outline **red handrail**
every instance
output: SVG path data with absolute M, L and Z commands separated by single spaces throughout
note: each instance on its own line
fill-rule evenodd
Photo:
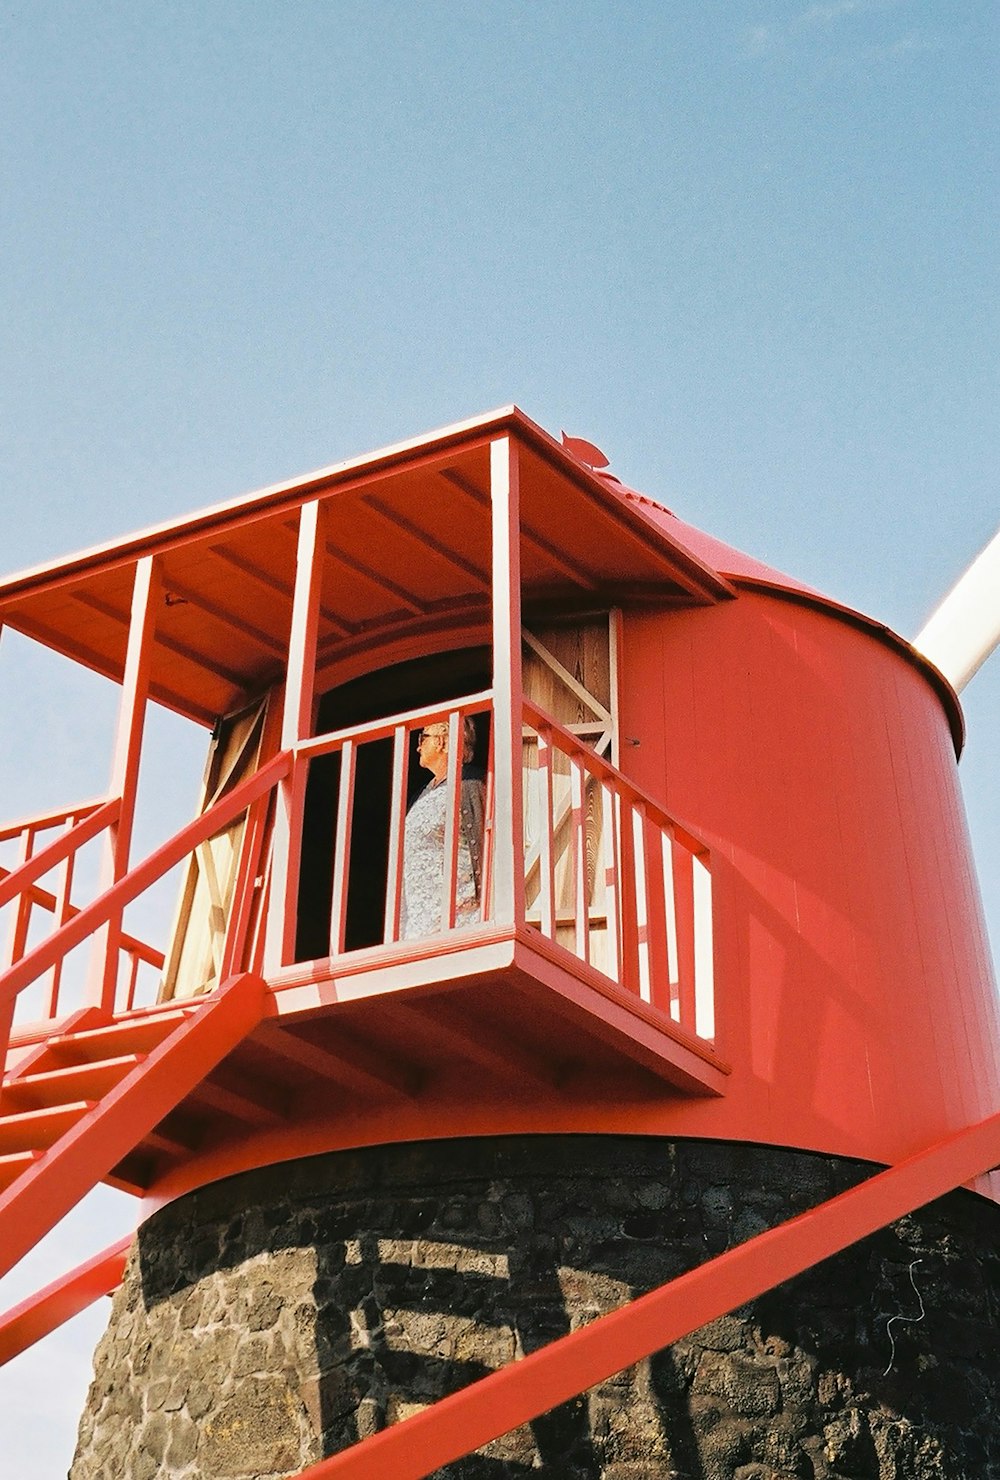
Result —
M 37 880 L 116 821 L 121 809 L 121 798 L 113 798 L 99 805 L 69 830 L 9 873 L 0 882 L 0 908 L 4 907 Z M 62 815 L 49 814 L 41 821 L 26 820 L 17 825 L 16 830 L 6 830 L 4 837 L 14 836 L 29 829 L 53 825 L 76 814 L 71 809 Z
M 106 804 L 108 798 L 103 796 L 92 800 L 10 821 L 0 826 L 0 843 L 6 842 L 27 830 L 44 831 L 73 819 L 81 821 Z
M 700 1042 L 715 1040 L 710 854 L 706 844 L 667 813 L 655 799 L 534 702 L 522 701 L 526 725 L 537 733 L 541 822 L 536 847 L 526 858 L 528 882 L 538 873 L 537 922 L 542 934 L 586 963 L 591 963 L 591 928 L 598 923 L 607 959 L 598 969 L 663 1012 Z M 600 842 L 588 857 L 587 797 L 591 782 L 600 791 Z M 561 828 L 565 839 L 561 854 L 564 913 L 558 920 L 555 905 L 555 837 Z M 563 761 L 561 815 L 553 817 L 555 756 Z
M 523 699 L 523 708 L 525 715 L 536 729 L 540 726 L 560 739 L 562 750 L 569 754 L 581 754 L 586 759 L 586 768 L 593 774 L 611 785 L 625 798 L 634 804 L 642 804 L 659 826 L 670 828 L 679 842 L 696 855 L 708 852 L 708 845 L 684 823 L 669 815 L 655 798 L 587 745 L 578 736 L 554 719 L 543 709 L 529 699 Z
M 91 904 L 83 909 L 0 977 L 0 1008 L 12 1001 L 27 986 L 75 947 L 118 914 L 147 888 L 202 842 L 224 827 L 259 797 L 271 790 L 288 772 L 292 762 L 291 752 L 280 753 L 187 825 Z

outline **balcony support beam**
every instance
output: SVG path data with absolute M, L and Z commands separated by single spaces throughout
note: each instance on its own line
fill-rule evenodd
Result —
M 519 487 L 517 446 L 510 437 L 503 437 L 490 444 L 490 484 L 492 527 L 492 629 L 494 709 L 494 833 L 491 857 L 494 895 L 492 917 L 498 925 L 512 925 L 524 915 L 523 824 L 521 787 L 522 759 L 521 601 L 519 539 Z
M 159 573 L 152 556 L 144 556 L 136 563 L 122 690 L 109 789 L 109 797 L 121 799 L 117 819 L 110 824 L 102 868 L 101 893 L 124 878 L 129 868 L 141 752 L 157 615 L 161 590 Z M 90 964 L 88 1004 L 114 1010 L 123 916 L 114 916 L 96 932 Z
M 281 749 L 291 751 L 312 732 L 317 643 L 324 552 L 325 509 L 317 499 L 302 505 L 299 518 L 297 559 L 281 730 Z M 276 803 L 264 970 L 269 975 L 294 958 L 301 842 L 307 767 L 296 764 L 279 785 Z

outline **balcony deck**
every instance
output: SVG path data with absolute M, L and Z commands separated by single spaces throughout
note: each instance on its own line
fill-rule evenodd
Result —
M 710 859 L 704 847 L 611 765 L 537 707 L 524 701 L 521 795 L 526 820 L 518 869 L 501 889 L 506 827 L 496 812 L 495 758 L 487 759 L 481 921 L 455 926 L 460 789 L 453 775 L 447 779 L 448 837 L 440 933 L 407 940 L 403 926 L 406 761 L 417 729 L 433 721 L 446 723 L 454 741 L 470 716 L 491 717 L 491 696 L 481 695 L 308 740 L 242 779 L 160 850 L 88 905 L 71 899 L 75 851 L 117 816 L 114 799 L 12 824 L 3 834 L 22 862 L 0 879 L 0 898 L 11 917 L 5 989 L 9 1003 L 33 984 L 36 1022 L 14 1022 L 8 1059 L 9 1154 L 16 1160 L 63 1131 L 173 1027 L 211 1000 L 213 986 L 243 969 L 256 972 L 266 987 L 265 1018 L 215 1064 L 115 1166 L 109 1179 L 136 1192 L 241 1164 L 389 1134 L 448 1133 L 448 1105 L 476 1103 L 483 1120 L 520 1104 L 537 1120 L 541 1101 L 572 1124 L 574 1107 L 597 1095 L 604 1101 L 667 1095 L 720 1095 L 728 1073 L 715 1048 Z M 294 960 L 296 893 L 294 868 L 274 866 L 281 830 L 264 826 L 277 787 L 303 800 L 310 766 L 328 755 L 341 757 L 334 829 L 329 956 Z M 365 746 L 389 742 L 393 750 L 381 942 L 361 949 L 346 949 L 358 756 Z M 210 890 L 200 914 L 215 924 L 195 940 L 203 974 L 184 966 L 191 897 L 161 950 L 124 930 L 124 908 L 185 857 L 196 888 Z M 223 901 L 207 844 L 241 828 L 232 884 Z M 63 979 L 65 953 L 89 939 L 93 953 L 88 986 Z M 56 927 L 33 946 L 39 914 Z M 498 902 L 505 894 L 515 907 L 505 921 Z

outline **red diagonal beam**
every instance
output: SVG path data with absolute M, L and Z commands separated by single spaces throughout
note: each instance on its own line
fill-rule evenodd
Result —
M 130 1234 L 36 1292 L 0 1316 L 0 1366 L 46 1336 L 104 1295 L 110 1294 L 120 1285 L 132 1238 Z
M 5 1191 L 0 1197 L 0 1276 L 7 1272 L 37 1241 L 127 1154 L 260 1022 L 267 1009 L 267 988 L 262 978 L 246 973 L 233 977 L 201 1001 L 196 1011 L 175 1029 Z
M 1000 1163 L 1000 1113 L 957 1133 L 855 1187 L 717 1257 L 577 1331 L 439 1401 L 423 1411 L 300 1473 L 299 1480 L 372 1480 L 373 1476 L 392 1476 L 394 1480 L 418 1480 L 598 1384 L 624 1368 L 638 1362 Z

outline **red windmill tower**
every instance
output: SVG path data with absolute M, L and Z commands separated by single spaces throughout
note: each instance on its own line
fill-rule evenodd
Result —
M 607 476 L 589 443 L 557 442 L 512 408 L 5 581 L 0 621 L 122 686 L 108 796 L 7 825 L 0 836 L 15 855 L 0 880 L 11 931 L 0 996 L 7 1069 L 0 1106 L 0 1253 L 6 1270 L 99 1180 L 133 1191 L 145 1204 L 133 1247 L 97 1256 L 2 1321 L 6 1357 L 121 1280 L 71 1474 L 392 1476 L 729 1477 L 1000 1474 L 990 1395 L 996 1380 L 996 1211 L 987 1173 L 1000 1159 L 1000 1031 L 955 772 L 962 723 L 953 691 L 930 664 L 886 629 L 707 537 Z M 136 858 L 132 837 L 147 704 L 163 704 L 211 733 L 201 810 L 150 857 Z M 156 943 L 140 939 L 131 908 L 178 865 L 182 874 L 174 922 Z M 103 878 L 89 899 L 73 888 L 85 848 L 103 848 Z M 89 942 L 87 977 L 63 969 L 69 954 Z M 419 833 L 433 791 L 434 829 Z

